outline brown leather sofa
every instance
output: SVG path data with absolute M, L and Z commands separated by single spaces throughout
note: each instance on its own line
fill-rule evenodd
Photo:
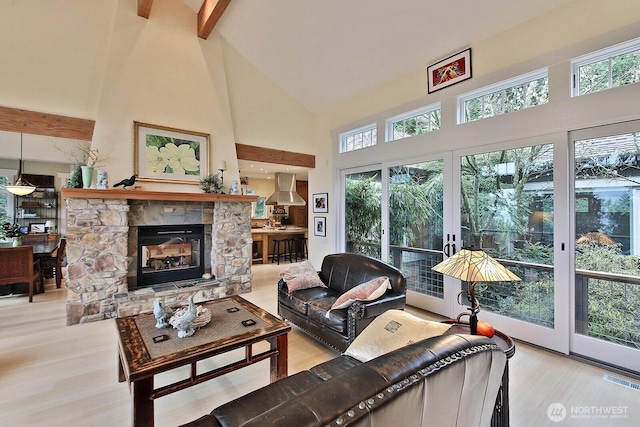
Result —
M 506 355 L 491 339 L 479 336 L 447 334 L 430 338 L 405 346 L 363 363 L 345 354 L 309 369 L 273 383 L 221 406 L 204 416 L 186 425 L 191 427 L 286 426 L 306 427 L 315 426 L 401 426 L 405 427 L 430 426 L 489 426 L 506 362 Z
M 326 255 L 318 275 L 327 288 L 300 289 L 289 294 L 286 282 L 280 278 L 278 285 L 278 314 L 318 339 L 339 351 L 344 351 L 360 332 L 379 315 L 390 309 L 403 309 L 406 302 L 406 279 L 398 269 L 379 260 L 359 254 L 347 253 Z M 356 301 L 347 309 L 329 310 L 339 296 L 358 285 L 381 276 L 388 276 L 391 288 L 381 297 L 373 301 Z

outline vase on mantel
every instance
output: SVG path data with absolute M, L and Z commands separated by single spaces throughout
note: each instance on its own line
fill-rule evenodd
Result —
M 81 168 L 82 172 L 83 188 L 90 188 L 93 180 L 94 170 L 95 169 L 91 166 L 87 166 L 83 165 Z

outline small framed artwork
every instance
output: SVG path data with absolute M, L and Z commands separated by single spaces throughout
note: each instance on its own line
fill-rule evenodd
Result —
M 328 213 L 328 193 L 318 193 L 313 195 L 313 213 Z
M 314 217 L 314 236 L 326 237 L 326 217 Z
M 37 223 L 33 223 L 31 224 L 30 225 L 29 232 L 32 233 L 44 233 L 46 232 L 44 223 L 41 224 Z
M 427 68 L 427 72 L 428 94 L 468 79 L 472 77 L 471 58 L 471 47 L 465 50 L 440 61 L 432 65 Z
M 178 129 L 138 122 L 134 122 L 134 170 L 138 181 L 151 181 L 196 184 L 209 174 L 209 150 L 210 138 L 209 134 Z

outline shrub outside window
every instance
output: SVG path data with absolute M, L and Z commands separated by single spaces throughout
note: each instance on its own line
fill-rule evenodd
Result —
M 377 128 L 375 123 L 343 133 L 339 135 L 340 145 L 340 153 L 343 153 L 373 146 L 377 144 Z
M 633 40 L 579 57 L 572 60 L 573 80 L 573 97 L 597 92 L 603 90 L 640 82 L 640 38 Z
M 386 120 L 386 142 L 393 141 L 440 129 L 441 121 L 441 111 L 440 104 L 434 104 L 393 117 Z
M 458 124 L 479 120 L 520 110 L 548 103 L 548 70 L 545 68 L 469 92 L 458 97 Z

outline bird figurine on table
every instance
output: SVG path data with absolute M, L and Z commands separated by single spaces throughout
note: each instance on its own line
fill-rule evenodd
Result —
M 117 183 L 112 186 L 114 187 L 123 186 L 123 187 L 126 191 L 127 187 L 129 187 L 134 185 L 136 180 L 137 175 L 133 175 L 128 179 L 124 179 Z
M 155 325 L 157 329 L 161 329 L 170 325 L 167 320 L 170 316 L 170 311 L 164 306 L 163 302 L 159 299 L 155 299 L 153 303 L 153 312 L 156 319 L 156 325 Z
M 197 310 L 194 301 L 194 295 L 189 296 L 189 307 L 178 309 L 168 322 L 178 331 L 178 337 L 181 338 L 192 336 L 195 331 L 193 327 L 193 322 L 197 314 Z

